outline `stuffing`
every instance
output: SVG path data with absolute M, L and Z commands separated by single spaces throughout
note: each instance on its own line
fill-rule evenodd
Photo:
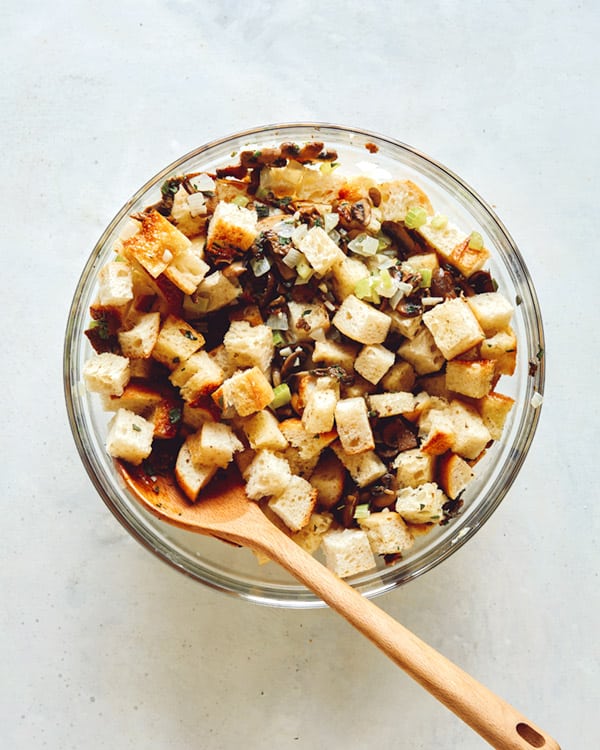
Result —
M 264 374 L 268 371 L 273 357 L 274 349 L 272 331 L 269 327 L 263 324 L 253 326 L 246 321 L 232 321 L 229 328 L 224 337 L 223 342 L 230 363 L 238 368 L 257 366 Z
M 403 488 L 398 491 L 395 509 L 406 522 L 417 524 L 439 522 L 443 516 L 443 505 L 447 502 L 447 498 L 435 482 L 431 482 L 414 487 Z
M 495 365 L 493 360 L 482 360 L 466 361 L 455 359 L 447 363 L 445 378 L 445 384 L 447 389 L 472 398 L 481 398 L 491 391 L 495 377 Z
M 118 333 L 119 344 L 123 355 L 131 359 L 146 359 L 150 357 L 159 337 L 160 323 L 160 315 L 157 311 L 138 315 L 134 326 Z
M 217 466 L 202 466 L 194 464 L 189 447 L 189 443 L 186 440 L 182 445 L 177 456 L 175 468 L 175 475 L 177 482 L 191 502 L 195 502 L 201 490 L 208 484 L 215 474 L 217 470 Z
M 139 232 L 121 242 L 121 253 L 128 259 L 135 260 L 155 279 L 165 271 L 173 258 L 190 247 L 190 240 L 163 216 L 156 209 L 141 215 Z
M 354 368 L 360 375 L 373 384 L 377 384 L 389 370 L 395 362 L 395 354 L 380 344 L 365 345 L 356 358 Z
M 245 208 L 234 203 L 219 201 L 209 222 L 206 246 L 208 251 L 218 255 L 220 250 L 248 250 L 254 241 L 258 233 L 256 211 Z
M 304 255 L 315 272 L 321 276 L 325 274 L 335 265 L 343 260 L 344 254 L 338 246 L 328 235 L 323 228 L 315 226 L 309 230 L 299 244 L 299 249 Z
M 369 421 L 367 406 L 364 398 L 358 397 L 340 399 L 335 406 L 335 423 L 340 441 L 345 452 L 349 454 L 357 454 L 372 450 L 375 446 L 372 430 Z
M 138 465 L 151 454 L 154 431 L 154 425 L 143 417 L 126 409 L 120 408 L 110 422 L 106 443 L 107 452 L 115 458 L 120 458 L 134 465 Z
M 361 529 L 366 532 L 369 543 L 374 553 L 379 555 L 392 554 L 398 554 L 410 548 L 414 544 L 414 539 L 410 530 L 403 519 L 398 513 L 385 509 L 380 513 L 372 513 L 365 518 L 360 518 L 358 522 Z
M 106 352 L 100 354 L 96 354 L 86 361 L 83 368 L 83 377 L 85 385 L 88 391 L 107 395 L 121 396 L 130 378 L 129 359 L 112 353 Z
M 224 406 L 233 406 L 240 417 L 248 416 L 263 409 L 273 401 L 274 394 L 272 386 L 259 367 L 255 367 L 245 370 L 239 371 L 223 382 L 223 390 Z
M 213 421 L 207 421 L 201 427 L 198 432 L 188 438 L 187 443 L 194 466 L 215 466 L 219 468 L 226 468 L 233 458 L 234 453 L 243 449 L 243 445 L 229 425 Z
M 340 391 L 338 379 L 330 377 L 319 377 L 309 395 L 302 415 L 302 423 L 306 432 L 313 434 L 329 432 L 333 430 L 336 406 L 339 400 Z
M 330 530 L 323 535 L 322 546 L 325 553 L 327 567 L 340 577 L 345 578 L 374 568 L 376 564 L 366 531 L 357 529 L 346 529 L 342 530 Z
M 449 360 L 458 356 L 483 340 L 485 336 L 471 308 L 464 299 L 459 297 L 447 300 L 427 312 L 423 316 L 423 321 L 431 333 L 436 345 L 441 351 L 444 357 Z
M 435 461 L 435 456 L 429 454 L 418 448 L 415 448 L 399 453 L 393 462 L 393 468 L 397 469 L 396 477 L 398 488 L 409 487 L 414 487 L 434 481 Z
M 270 509 L 281 518 L 288 528 L 293 531 L 298 531 L 308 524 L 316 502 L 317 490 L 305 479 L 298 476 L 292 475 L 283 491 L 270 499 L 269 504 Z
M 391 322 L 389 316 L 351 294 L 345 298 L 336 313 L 332 321 L 333 325 L 343 334 L 354 341 L 365 344 L 378 344 L 384 341 L 388 333 Z
M 185 362 L 188 358 L 204 345 L 205 341 L 203 336 L 184 320 L 173 315 L 168 315 L 161 328 L 152 353 L 153 358 L 173 371 L 181 362 Z
M 123 262 L 115 261 L 108 264 L 99 271 L 98 278 L 98 301 L 101 306 L 114 306 L 118 307 L 124 305 L 134 298 L 133 291 L 133 284 L 131 268 L 129 264 Z
M 268 450 L 259 450 L 245 471 L 246 487 L 246 493 L 252 500 L 258 500 L 264 497 L 278 495 L 282 493 L 291 480 L 292 476 L 289 465 L 285 459 Z

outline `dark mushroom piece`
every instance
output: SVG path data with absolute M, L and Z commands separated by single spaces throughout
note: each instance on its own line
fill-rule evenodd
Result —
M 371 220 L 371 204 L 368 198 L 362 198 L 354 202 L 343 199 L 335 202 L 332 207 L 334 211 L 338 213 L 339 219 L 339 225 L 346 230 L 357 229 L 359 230 L 367 227 Z

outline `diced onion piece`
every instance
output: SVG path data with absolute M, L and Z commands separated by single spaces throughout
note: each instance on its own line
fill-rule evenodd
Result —
M 364 256 L 372 256 L 377 253 L 379 246 L 379 242 L 376 238 L 364 233 L 361 233 L 351 241 L 348 244 L 348 249 L 357 254 Z
M 187 203 L 190 210 L 190 214 L 194 217 L 202 215 L 206 215 L 207 211 L 206 202 L 206 198 L 201 192 L 197 192 L 192 194 L 187 197 Z
M 273 410 L 277 409 L 283 406 L 288 404 L 291 400 L 291 393 L 289 387 L 286 383 L 282 383 L 273 389 L 274 397 L 270 405 Z
M 337 244 L 338 244 L 341 238 L 341 234 L 335 229 L 334 229 L 328 233 L 331 240 Z
M 411 285 L 405 282 L 397 282 L 397 290 L 391 298 L 390 301 L 390 306 L 394 309 L 396 308 L 402 298 L 408 294 L 411 294 L 413 289 Z
M 431 286 L 432 274 L 432 270 L 428 268 L 422 268 L 418 270 L 421 277 L 420 288 L 428 288 Z
M 323 302 L 324 306 L 331 312 L 335 311 L 337 309 L 335 304 L 330 300 L 326 298 Z
M 357 298 L 361 299 L 370 298 L 372 290 L 371 284 L 371 280 L 369 277 L 365 277 L 356 282 L 354 289 L 354 293 Z
M 414 229 L 421 227 L 426 223 L 428 215 L 424 208 L 417 206 L 412 206 L 407 212 L 404 221 L 407 228 Z
M 271 314 L 266 321 L 266 325 L 273 330 L 282 330 L 284 331 L 289 329 L 289 325 L 288 318 L 285 312 L 281 311 L 281 312 Z
M 287 253 L 282 259 L 284 264 L 291 268 L 296 268 L 299 263 L 304 260 L 304 255 L 300 252 L 294 248 L 290 248 Z
M 308 232 L 308 228 L 306 224 L 300 224 L 295 227 L 291 235 L 291 238 L 294 245 L 299 246 L 302 240 L 307 233 Z
M 302 281 L 307 282 L 310 278 L 313 275 L 314 271 L 303 257 L 296 266 L 296 271 L 299 277 Z
M 295 230 L 294 224 L 289 221 L 281 221 L 273 226 L 273 230 L 281 237 L 287 238 L 291 238 Z
M 421 302 L 423 306 L 433 306 L 442 303 L 445 299 L 442 297 L 435 297 L 431 296 L 429 297 L 422 297 Z
M 196 189 L 201 192 L 214 192 L 216 187 L 215 181 L 207 174 L 204 173 L 197 176 L 194 180 L 193 184 Z
M 538 392 L 534 392 L 534 393 L 530 401 L 530 403 L 532 407 L 537 409 L 538 408 L 542 405 L 543 401 L 543 396 Z
M 442 214 L 437 214 L 431 219 L 430 226 L 435 230 L 441 230 L 447 225 L 448 221 L 448 217 Z
M 235 196 L 231 202 L 241 207 L 246 207 L 250 201 L 248 197 L 242 194 Z
M 292 350 L 290 346 L 288 345 L 280 350 L 279 354 L 283 357 L 287 357 L 292 354 Z
M 469 245 L 468 243 L 469 248 L 476 250 L 481 250 L 484 246 L 482 235 L 476 231 L 472 231 L 469 240 Z
M 377 262 L 377 266 L 381 269 L 388 269 L 396 265 L 396 259 L 388 255 L 378 254 L 375 257 Z
M 330 212 L 323 215 L 324 223 L 324 230 L 329 233 L 336 227 L 339 221 L 339 214 L 335 212 Z
M 379 231 L 376 237 L 378 241 L 379 245 L 378 251 L 383 250 L 391 246 L 391 239 L 381 231 Z
M 271 267 L 270 263 L 268 259 L 264 257 L 258 257 L 260 258 L 255 258 L 250 261 L 250 265 L 255 276 L 259 277 L 265 274 L 269 271 Z
M 313 340 L 322 342 L 326 340 L 325 330 L 321 327 L 315 329 L 309 333 L 309 337 Z

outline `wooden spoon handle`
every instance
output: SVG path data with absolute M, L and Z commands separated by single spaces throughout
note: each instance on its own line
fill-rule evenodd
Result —
M 561 750 L 557 742 L 509 704 L 424 642 L 326 568 L 284 535 L 277 535 L 265 551 L 381 649 L 388 657 L 478 733 L 493 747 L 499 750 L 530 750 L 537 747 L 546 750 Z

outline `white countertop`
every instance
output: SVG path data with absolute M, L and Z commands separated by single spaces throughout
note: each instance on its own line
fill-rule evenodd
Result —
M 218 136 L 269 122 L 304 120 L 338 122 L 384 133 L 423 150 L 459 174 L 493 205 L 521 248 L 537 286 L 547 335 L 547 384 L 541 424 L 522 472 L 498 511 L 473 540 L 438 568 L 376 603 L 514 705 L 568 748 L 598 748 L 599 494 L 596 474 L 598 431 L 598 283 L 599 109 L 597 33 L 600 7 L 596 2 L 462 3 L 446 0 L 433 3 L 359 2 L 195 2 L 191 0 L 22 3 L 7 0 L 1 24 L 3 71 L 0 83 L 0 136 L 3 140 L 2 223 L 3 358 L 0 444 L 5 476 L 1 561 L 0 745 L 11 750 L 87 748 L 312 749 L 410 748 L 474 750 L 488 746 L 330 610 L 293 612 L 255 606 L 206 589 L 163 565 L 128 536 L 99 500 L 79 460 L 68 428 L 62 391 L 62 341 L 71 295 L 86 258 L 105 225 L 138 186 L 174 158 Z

